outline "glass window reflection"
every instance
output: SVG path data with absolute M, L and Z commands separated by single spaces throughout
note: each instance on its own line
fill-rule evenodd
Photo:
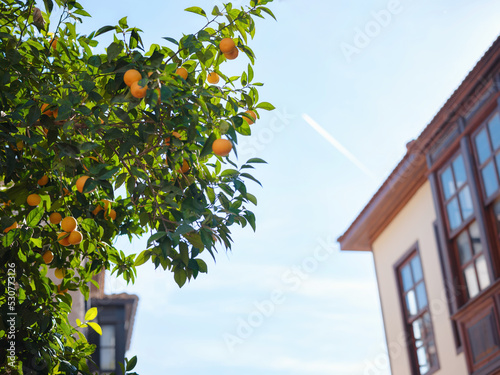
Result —
M 454 162 L 452 164 L 455 177 L 456 187 L 459 188 L 467 181 L 466 173 L 463 159 L 461 155 L 460 156 L 456 158 Z
M 449 166 L 441 176 L 441 179 L 444 192 L 445 198 L 446 199 L 450 198 L 455 192 L 456 191 L 452 173 L 451 169 Z
M 460 191 L 459 196 L 460 204 L 461 208 L 462 216 L 463 219 L 467 219 L 471 215 L 473 214 L 473 205 L 470 190 L 468 186 L 467 186 L 462 190 Z
M 498 113 L 489 121 L 488 126 L 493 147 L 495 150 L 499 148 L 500 148 L 500 114 Z
M 475 140 L 479 163 L 482 164 L 486 161 L 491 154 L 491 151 L 488 138 L 488 135 L 485 128 L 476 136 Z

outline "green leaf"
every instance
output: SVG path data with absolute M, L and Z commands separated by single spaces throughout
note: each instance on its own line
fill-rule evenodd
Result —
M 183 235 L 183 237 L 187 239 L 195 248 L 199 249 L 203 249 L 204 247 L 200 234 L 196 233 L 192 232 L 194 233 L 188 233 Z
M 219 8 L 216 6 L 215 5 L 212 11 L 212 15 L 216 16 L 221 15 Z
M 102 335 L 102 330 L 99 324 L 98 324 L 94 322 L 88 322 L 88 325 L 92 328 L 93 328 L 95 332 L 96 332 L 100 335 Z
M 186 8 L 185 11 L 190 12 L 201 15 L 205 17 L 206 17 L 206 13 L 205 12 L 202 8 L 194 6 L 192 7 Z
M 127 361 L 126 370 L 126 371 L 130 371 L 134 369 L 137 363 L 137 356 L 134 356 L 134 357 Z
M 252 158 L 248 160 L 247 163 L 263 163 L 267 164 L 268 163 L 264 160 L 259 158 Z
M 184 242 L 180 242 L 179 247 L 179 252 L 181 261 L 183 262 L 185 266 L 188 266 L 189 258 L 189 254 L 188 245 Z
M 128 28 L 127 19 L 127 17 L 124 17 L 119 20 L 119 26 L 123 29 L 124 29 Z
M 151 255 L 151 251 L 149 250 L 144 250 L 138 255 L 134 262 L 134 266 L 137 267 L 147 262 L 149 259 Z
M 101 64 L 101 60 L 100 56 L 96 55 L 89 57 L 88 62 L 88 64 L 95 67 L 99 67 Z
M 86 313 L 84 318 L 86 322 L 94 319 L 97 317 L 98 312 L 96 307 L 92 307 L 94 308 L 90 308 Z
M 263 185 L 255 178 L 251 175 L 247 173 L 241 173 L 240 176 L 247 178 L 257 183 L 261 186 Z
M 164 37 L 161 39 L 164 39 L 171 42 L 172 43 L 176 45 L 179 45 L 178 41 L 172 38 L 168 37 Z
M 255 216 L 251 211 L 246 211 L 245 215 L 244 215 L 247 220 L 250 224 L 252 228 L 255 232 L 256 229 Z
M 253 80 L 254 76 L 254 72 L 252 67 L 251 64 L 248 64 L 248 81 L 249 83 Z
M 212 153 L 212 145 L 213 143 L 217 137 L 213 132 L 206 141 L 200 153 L 200 158 L 202 158 Z
M 26 223 L 28 226 L 33 228 L 37 226 L 40 221 L 42 217 L 44 212 L 44 208 L 42 207 L 36 207 L 29 213 L 27 219 Z
M 186 283 L 187 279 L 187 275 L 185 270 L 183 269 L 177 269 L 174 273 L 174 279 L 180 288 L 181 287 Z
M 237 176 L 239 173 L 240 172 L 234 169 L 225 169 L 221 174 L 222 177 L 229 176 Z
M 53 1 L 51 0 L 44 0 L 45 10 L 46 8 L 46 13 L 49 14 L 52 12 L 53 8 Z
M 110 44 L 107 49 L 107 56 L 108 62 L 110 62 L 116 58 L 122 51 L 123 49 L 123 43 L 120 43 L 114 42 Z
M 207 273 L 208 269 L 207 264 L 201 259 L 196 259 L 197 264 L 198 262 L 199 271 L 203 273 Z
M 101 27 L 94 35 L 94 37 L 98 37 L 97 36 L 105 33 L 116 29 L 116 27 L 114 26 L 103 26 L 105 27 Z
M 276 20 L 277 20 L 275 16 L 270 9 L 269 9 L 265 7 L 262 6 L 258 8 L 260 9 L 267 13 L 271 16 Z
M 158 232 L 154 234 L 151 236 L 150 237 L 147 242 L 147 246 L 150 247 L 150 246 L 153 242 L 158 240 L 168 235 L 166 232 L 162 231 L 158 231 Z
M 275 107 L 271 104 L 267 102 L 261 102 L 255 107 L 257 108 L 266 110 L 270 111 L 275 109 Z

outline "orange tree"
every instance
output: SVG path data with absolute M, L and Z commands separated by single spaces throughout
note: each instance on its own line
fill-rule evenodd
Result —
M 262 159 L 254 158 L 238 165 L 234 160 L 238 136 L 251 136 L 251 125 L 257 119 L 259 110 L 273 110 L 272 104 L 260 101 L 252 67 L 255 57 L 247 42 L 255 33 L 254 17 L 274 16 L 265 5 L 273 0 L 249 0 L 249 4 L 236 10 L 230 3 L 212 9 L 211 16 L 198 6 L 185 9 L 207 19 L 204 28 L 178 39 L 166 38 L 170 47 L 157 45 L 145 49 L 138 28 L 129 27 L 125 17 L 115 26 L 105 26 L 87 35 L 78 33 L 77 26 L 88 13 L 75 0 L 45 0 L 45 13 L 37 8 L 33 0 L 0 0 L 0 238 L 0 373 L 22 373 L 23 369 L 42 368 L 35 373 L 88 373 L 87 360 L 94 349 L 68 319 L 72 301 L 69 291 L 77 291 L 89 298 L 89 284 L 97 273 L 108 270 L 134 283 L 137 266 L 149 262 L 171 272 L 178 286 L 208 270 L 200 255 L 204 251 L 214 256 L 217 241 L 227 249 L 231 247 L 230 227 L 234 224 L 255 228 L 255 216 L 249 208 L 257 200 L 247 189 L 245 182 L 256 179 L 247 171 Z M 148 237 L 147 248 L 138 254 L 126 255 L 114 246 L 119 235 Z M 226 76 L 223 69 L 237 57 L 250 61 L 240 76 Z M 97 54 L 99 35 L 114 32 L 113 42 Z M 53 7 L 61 17 L 50 24 Z M 57 283 L 46 277 L 55 269 Z M 231 142 L 216 142 L 220 137 Z

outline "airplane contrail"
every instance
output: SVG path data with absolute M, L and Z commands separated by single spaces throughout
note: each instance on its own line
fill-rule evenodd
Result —
M 364 173 L 370 177 L 375 179 L 375 175 L 365 166 L 352 154 L 343 146 L 330 134 L 316 122 L 307 114 L 302 114 L 302 118 L 317 132 L 326 140 L 331 144 L 342 154 Z

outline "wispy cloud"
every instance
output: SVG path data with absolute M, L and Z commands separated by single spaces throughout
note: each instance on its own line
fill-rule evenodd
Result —
M 329 133 L 308 115 L 306 114 L 302 114 L 302 118 L 316 131 L 327 141 L 331 144 L 342 154 L 357 167 L 364 173 L 371 178 L 375 178 L 375 175 L 338 141 Z

